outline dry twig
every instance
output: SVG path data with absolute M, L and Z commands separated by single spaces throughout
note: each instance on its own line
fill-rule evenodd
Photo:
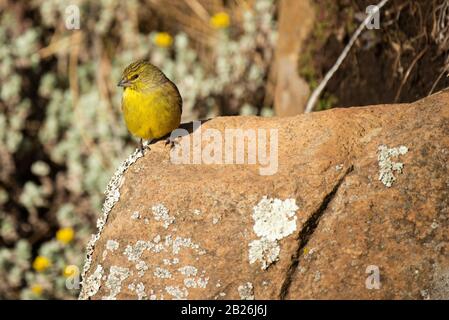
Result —
M 306 106 L 305 113 L 308 113 L 312 111 L 319 97 L 326 86 L 328 82 L 339 68 L 347 56 L 350 50 L 364 29 L 373 18 L 385 4 L 389 2 L 389 0 L 381 0 L 377 5 L 377 10 L 373 10 L 365 19 L 357 29 L 354 33 L 349 42 L 340 55 L 337 60 L 333 67 L 329 70 L 319 85 L 313 92 Z

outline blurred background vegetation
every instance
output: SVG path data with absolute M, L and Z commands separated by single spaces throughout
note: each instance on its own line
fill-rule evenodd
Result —
M 362 0 L 171 0 L 0 0 L 0 299 L 74 299 L 80 290 L 68 290 L 65 282 L 82 268 L 85 246 L 94 228 L 103 198 L 103 191 L 116 166 L 135 149 L 136 143 L 127 132 L 120 114 L 120 91 L 116 86 L 123 68 L 135 59 L 148 58 L 165 72 L 177 85 L 183 97 L 183 122 L 223 115 L 256 115 L 263 116 L 282 115 L 275 95 L 289 92 L 294 96 L 303 87 L 305 98 L 332 65 L 364 15 L 366 6 L 374 3 Z M 382 29 L 365 32 L 321 98 L 317 110 L 346 106 L 413 101 L 447 86 L 448 52 L 449 0 L 396 0 L 382 12 Z M 80 30 L 70 30 L 66 28 L 67 8 L 74 4 L 80 9 Z M 284 55 L 293 61 L 291 70 L 280 71 Z M 292 72 L 296 86 L 285 86 Z M 304 35 L 300 33 L 306 21 L 310 27 Z M 294 109 L 284 114 L 300 113 Z

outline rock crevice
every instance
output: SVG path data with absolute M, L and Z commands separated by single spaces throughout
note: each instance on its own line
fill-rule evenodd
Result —
M 288 294 L 294 275 L 296 271 L 302 255 L 302 253 L 306 247 L 309 240 L 318 226 L 320 219 L 326 211 L 326 209 L 337 193 L 348 174 L 349 174 L 353 171 L 354 167 L 351 165 L 338 180 L 332 189 L 324 198 L 317 209 L 309 216 L 308 220 L 304 223 L 302 228 L 299 232 L 297 237 L 298 245 L 297 249 L 291 260 L 291 264 L 287 271 L 286 276 L 283 282 L 279 296 L 279 300 L 284 300 Z

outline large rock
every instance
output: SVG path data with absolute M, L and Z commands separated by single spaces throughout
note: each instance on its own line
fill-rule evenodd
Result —
M 224 117 L 206 122 L 192 134 L 182 138 L 174 150 L 196 134 L 203 134 L 213 127 L 224 135 L 225 129 L 278 129 L 278 166 L 275 175 L 261 175 L 260 164 L 174 164 L 170 157 L 170 148 L 163 142 L 154 143 L 144 157 L 134 154 L 117 172 L 107 190 L 107 197 L 99 223 L 99 232 L 89 244 L 81 298 L 108 299 L 171 299 L 175 298 L 202 299 L 424 299 L 449 299 L 449 92 L 442 92 L 416 103 L 333 110 L 288 118 Z M 277 138 L 273 130 L 270 137 Z

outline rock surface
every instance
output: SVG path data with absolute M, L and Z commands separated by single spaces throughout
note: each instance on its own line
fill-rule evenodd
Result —
M 223 133 L 226 128 L 278 130 L 278 171 L 272 175 L 261 175 L 259 164 L 172 164 L 169 149 L 163 142 L 154 143 L 142 158 L 135 157 L 123 176 L 118 175 L 108 192 L 108 200 L 99 223 L 100 233 L 90 242 L 81 298 L 106 299 L 432 299 L 449 299 L 449 92 L 445 91 L 412 104 L 392 105 L 333 110 L 288 118 L 225 117 L 205 122 L 201 127 L 201 133 L 213 128 Z M 378 177 L 383 172 L 382 182 Z

